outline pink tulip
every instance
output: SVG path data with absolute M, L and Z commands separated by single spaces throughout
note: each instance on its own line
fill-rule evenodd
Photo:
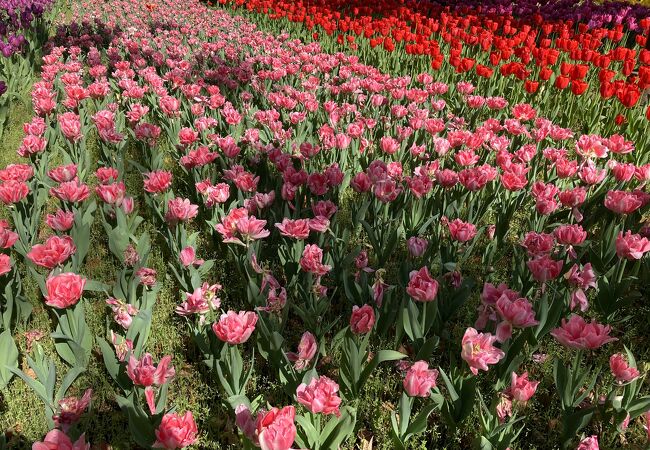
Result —
M 57 275 L 49 277 L 46 281 L 46 285 L 47 295 L 45 296 L 46 304 L 59 309 L 64 309 L 77 303 L 83 294 L 86 279 L 74 273 L 62 273 Z
M 509 299 L 506 295 L 502 295 L 496 303 L 496 309 L 503 320 L 497 327 L 496 335 L 499 342 L 504 342 L 511 337 L 513 328 L 523 328 L 535 326 L 539 323 L 535 318 L 535 314 L 529 301 L 525 298 L 519 298 L 513 301 Z
M 182 316 L 187 316 L 193 314 L 205 314 L 211 310 L 215 310 L 220 307 L 221 299 L 216 296 L 216 293 L 223 287 L 219 284 L 209 285 L 206 281 L 201 287 L 197 288 L 191 293 L 185 293 L 186 297 L 185 302 L 181 303 L 176 309 L 176 313 Z
M 315 232 L 322 233 L 328 230 L 330 223 L 328 218 L 324 216 L 317 216 L 308 220 L 308 225 L 310 230 Z
M 597 436 L 593 435 L 582 440 L 579 444 L 576 450 L 599 450 L 599 445 Z
M 585 240 L 587 236 L 587 232 L 579 225 L 575 224 L 576 225 L 564 225 L 560 226 L 554 230 L 554 234 L 558 242 L 565 245 L 576 245 L 581 244 Z
M 581 317 L 577 315 L 572 315 L 569 320 L 563 319 L 560 327 L 551 331 L 551 335 L 557 339 L 562 344 L 568 347 L 578 349 L 596 349 L 609 342 L 617 340 L 616 338 L 610 337 L 611 327 L 600 324 L 595 321 L 588 323 Z
M 467 222 L 464 222 L 459 219 L 456 219 L 448 223 L 450 234 L 452 239 L 459 242 L 465 242 L 469 241 L 473 239 L 477 232 L 475 225 Z
M 51 195 L 63 201 L 71 203 L 78 203 L 87 199 L 90 195 L 90 191 L 87 185 L 83 184 L 77 179 L 71 181 L 62 183 L 57 187 L 50 188 L 50 195 Z
M 109 184 L 113 183 L 117 181 L 119 177 L 119 172 L 113 167 L 100 167 L 96 170 L 95 174 L 100 184 Z
M 550 253 L 553 248 L 555 242 L 553 234 L 542 233 L 538 233 L 531 231 L 524 236 L 524 239 L 521 245 L 527 250 L 529 257 L 538 256 Z
M 636 368 L 630 366 L 627 360 L 624 355 L 618 353 L 611 356 L 609 362 L 610 368 L 612 373 L 616 379 L 617 383 L 626 383 L 631 381 L 639 377 L 640 373 Z
M 587 193 L 586 189 L 583 187 L 577 187 L 566 191 L 562 191 L 558 193 L 558 197 L 561 203 L 565 206 L 574 208 L 583 204 L 586 199 Z
M 544 255 L 528 261 L 527 265 L 533 276 L 538 282 L 543 283 L 558 277 L 563 267 L 563 260 L 553 260 L 549 255 Z
M 76 142 L 82 138 L 81 129 L 81 124 L 78 116 L 72 112 L 66 112 L 58 115 L 58 121 L 61 131 L 65 138 L 72 142 Z
M 72 424 L 78 422 L 84 412 L 90 404 L 92 394 L 93 390 L 89 388 L 86 390 L 81 398 L 75 397 L 67 397 L 58 401 L 59 409 L 57 413 L 52 418 L 56 427 L 61 429 L 66 433 Z
M 642 258 L 646 252 L 650 252 L 650 241 L 647 237 L 642 237 L 638 234 L 633 234 L 629 229 L 625 234 L 621 233 L 617 236 L 615 246 L 616 244 L 616 252 L 619 257 L 631 260 L 638 260 Z
M 46 217 L 46 222 L 48 226 L 54 230 L 61 232 L 65 232 L 72 228 L 74 224 L 75 216 L 74 212 L 70 211 L 64 211 L 60 209 L 54 214 L 48 214 Z
M 327 274 L 331 270 L 331 266 L 322 264 L 323 252 L 321 248 L 314 244 L 307 244 L 305 248 L 299 262 L 303 271 L 312 273 L 318 276 L 322 276 Z
M 180 144 L 185 147 L 190 145 L 197 141 L 198 137 L 198 133 L 190 128 L 181 128 L 178 135 Z
M 246 342 L 254 331 L 258 317 L 256 313 L 252 312 L 241 311 L 237 313 L 233 311 L 229 311 L 221 315 L 219 321 L 213 324 L 212 328 L 217 337 L 222 341 L 232 345 L 236 345 Z
M 7 249 L 11 248 L 15 244 L 19 237 L 17 233 L 9 229 L 9 225 L 5 220 L 0 220 L 0 248 Z
M 337 393 L 339 389 L 339 385 L 326 376 L 321 376 L 316 378 L 312 378 L 308 385 L 303 383 L 298 386 L 296 393 L 298 402 L 303 405 L 313 414 L 317 414 L 321 413 L 325 415 L 332 414 L 339 418 L 341 414 L 339 408 L 341 400 Z
M 11 260 L 9 256 L 3 253 L 0 253 L 0 276 L 4 275 L 10 272 L 12 268 Z
M 186 447 L 191 445 L 196 441 L 196 437 L 198 430 L 191 411 L 188 411 L 182 416 L 177 413 L 169 413 L 164 415 L 160 424 L 155 432 L 156 440 L 152 447 L 155 448 L 162 448 L 171 450 Z
M 495 364 L 505 356 L 504 352 L 492 345 L 498 338 L 488 333 L 479 333 L 475 329 L 470 327 L 466 331 L 462 339 L 462 349 L 461 356 L 468 364 L 472 373 L 476 375 L 479 369 L 486 371 L 488 370 L 488 365 Z
M 380 140 L 380 147 L 383 152 L 391 155 L 395 153 L 399 150 L 400 146 L 399 142 L 393 138 L 389 136 L 383 136 Z
M 130 304 L 128 304 L 122 300 L 118 300 L 114 298 L 110 298 L 105 301 L 111 308 L 113 312 L 114 316 L 113 317 L 116 322 L 125 329 L 127 329 L 131 326 L 133 318 L 138 312 L 137 308 Z
M 313 334 L 309 332 L 305 332 L 302 336 L 298 346 L 298 352 L 296 353 L 291 352 L 287 353 L 287 358 L 294 363 L 294 368 L 299 371 L 301 371 L 305 369 L 318 352 L 318 345 Z
M 288 237 L 300 240 L 308 239 L 306 238 L 309 236 L 310 228 L 310 219 L 302 219 L 292 220 L 285 217 L 281 223 L 276 223 L 275 225 L 279 230 L 282 235 Z
M 90 450 L 90 444 L 85 442 L 85 434 L 82 434 L 77 441 L 73 443 L 69 437 L 62 431 L 57 429 L 52 429 L 45 437 L 44 441 L 40 442 L 35 442 L 32 446 L 32 450 Z
M 294 421 L 295 419 L 295 408 L 292 406 L 286 406 L 281 409 L 273 408 L 269 411 L 265 412 L 260 412 L 257 417 L 256 432 L 261 450 L 290 450 L 295 438 L 297 432 Z
M 621 191 L 608 191 L 604 203 L 607 208 L 618 214 L 629 214 L 635 211 L 643 205 L 642 197 L 633 192 Z
M 32 178 L 34 174 L 34 169 L 32 165 L 26 164 L 10 164 L 6 166 L 6 168 L 0 170 L 0 181 L 8 181 L 12 180 L 21 182 L 25 182 Z
M 171 356 L 167 355 L 162 358 L 157 367 L 153 363 L 153 359 L 150 353 L 146 353 L 138 360 L 131 354 L 127 367 L 127 373 L 129 377 L 135 385 L 146 387 L 154 385 L 160 386 L 164 384 L 174 377 L 175 373 L 175 368 L 171 365 Z
M 154 194 L 158 194 L 163 192 L 167 190 L 171 186 L 172 180 L 172 175 L 169 171 L 160 170 L 145 174 L 144 187 L 144 191 Z
M 8 205 L 14 204 L 19 202 L 26 198 L 30 191 L 29 187 L 24 181 L 9 180 L 4 182 L 0 183 L 0 200 L 3 204 Z
M 368 305 L 364 305 L 361 307 L 354 305 L 350 319 L 350 329 L 355 334 L 365 334 L 371 331 L 375 322 L 375 316 L 374 309 Z
M 511 385 L 509 389 L 509 393 L 514 400 L 524 403 L 527 402 L 535 393 L 540 381 L 530 381 L 528 378 L 528 373 L 524 372 L 520 377 L 514 372 L 511 373 Z
M 191 220 L 198 215 L 198 206 L 191 203 L 189 199 L 175 198 L 168 201 L 168 210 L 165 216 L 165 220 L 170 224 L 174 224 L 180 221 L 183 222 Z
M 412 271 L 410 274 L 410 279 L 406 289 L 406 291 L 411 297 L 417 301 L 426 302 L 432 301 L 436 298 L 439 286 L 438 282 L 430 275 L 427 267 L 423 267 L 417 271 Z
M 503 424 L 508 417 L 512 415 L 512 401 L 510 397 L 506 395 L 501 394 L 495 409 L 499 423 Z
M 51 269 L 63 263 L 76 252 L 76 247 L 73 240 L 70 236 L 58 237 L 60 236 L 52 236 L 43 244 L 38 244 L 33 246 L 27 257 L 35 264 L 46 268 Z
M 179 257 L 181 262 L 183 266 L 188 267 L 192 265 L 201 266 L 204 262 L 204 260 L 196 258 L 196 253 L 194 247 L 189 246 L 181 250 Z
M 438 370 L 434 369 L 429 369 L 427 361 L 417 361 L 409 368 L 403 382 L 404 389 L 409 396 L 416 397 L 428 397 L 432 388 L 436 387 L 436 383 L 438 375 Z
M 69 165 L 59 166 L 50 170 L 47 175 L 54 181 L 61 183 L 70 181 L 74 180 L 77 175 L 77 164 L 67 164 Z

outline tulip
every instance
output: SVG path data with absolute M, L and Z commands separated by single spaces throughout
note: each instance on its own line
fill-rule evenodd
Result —
M 212 328 L 217 337 L 222 341 L 231 345 L 235 345 L 243 343 L 247 341 L 253 332 L 258 318 L 257 314 L 253 312 L 240 311 L 239 313 L 233 311 L 229 311 L 221 315 L 219 321 L 213 324 Z
M 375 316 L 374 309 L 368 305 L 364 305 L 361 307 L 354 305 L 350 319 L 350 329 L 355 334 L 365 334 L 371 331 L 375 322 Z
M 162 448 L 171 450 L 186 447 L 191 445 L 195 442 L 198 431 L 191 411 L 187 411 L 183 416 L 177 413 L 169 413 L 164 415 L 160 424 L 155 432 L 156 440 L 152 447 L 155 448 Z
M 597 436 L 594 435 L 586 438 L 581 441 L 576 449 L 577 450 L 599 450 L 599 445 Z
M 294 442 L 297 432 L 294 421 L 295 419 L 295 410 L 293 406 L 286 406 L 281 409 L 273 408 L 269 411 L 259 414 L 257 419 L 256 434 L 259 440 L 259 445 L 262 450 L 289 450 Z
M 479 370 L 487 371 L 489 365 L 498 363 L 506 355 L 503 351 L 493 346 L 493 344 L 498 338 L 488 333 L 479 333 L 475 329 L 470 327 L 466 331 L 462 339 L 462 349 L 461 356 L 468 364 L 472 373 L 477 376 Z
M 619 233 L 615 241 L 617 255 L 621 258 L 624 258 L 630 260 L 640 260 L 646 253 L 650 252 L 650 241 L 649 239 L 638 234 L 632 234 L 632 232 L 628 230 L 625 234 Z
M 46 285 L 47 295 L 45 296 L 46 304 L 59 309 L 63 309 L 76 304 L 80 299 L 83 293 L 86 279 L 74 273 L 63 273 L 49 277 L 46 281 Z
M 406 291 L 414 300 L 422 302 L 428 302 L 432 301 L 436 298 L 439 286 L 438 282 L 430 275 L 427 267 L 423 267 L 417 271 L 412 271 L 410 274 L 410 279 L 406 289 Z
M 428 397 L 432 388 L 436 387 L 436 382 L 438 375 L 438 371 L 435 369 L 428 369 L 428 363 L 424 361 L 416 361 L 409 369 L 403 382 L 404 389 L 409 396 L 416 397 Z
M 31 250 L 26 256 L 35 264 L 46 268 L 51 269 L 63 263 L 76 252 L 76 247 L 73 240 L 70 236 L 58 237 L 60 236 L 52 236 L 43 244 L 34 245 Z
M 514 372 L 512 372 L 511 379 L 511 385 L 509 389 L 509 392 L 513 399 L 523 403 L 527 402 L 535 393 L 538 385 L 539 385 L 539 381 L 530 381 L 528 378 L 528 373 L 524 372 L 520 377 Z
M 632 381 L 640 376 L 640 372 L 635 368 L 630 366 L 627 361 L 624 355 L 618 353 L 611 356 L 609 360 L 610 369 L 613 375 L 618 383 L 626 383 Z
M 572 315 L 569 320 L 562 319 L 561 326 L 551 331 L 551 335 L 557 339 L 562 344 L 568 347 L 578 349 L 596 349 L 607 343 L 617 340 L 616 338 L 610 337 L 611 327 L 600 324 L 595 321 L 588 323 L 581 317 L 577 315 Z
M 78 440 L 73 443 L 69 437 L 62 431 L 57 429 L 54 429 L 46 434 L 44 441 L 40 442 L 35 442 L 32 446 L 32 450 L 90 450 L 90 444 L 85 442 L 85 434 L 81 435 Z
M 321 376 L 316 378 L 312 378 L 308 385 L 303 383 L 298 386 L 296 393 L 298 402 L 305 406 L 312 414 L 317 414 L 321 413 L 325 415 L 332 414 L 339 418 L 341 414 L 339 408 L 341 400 L 337 393 L 339 389 L 339 385 L 326 376 Z

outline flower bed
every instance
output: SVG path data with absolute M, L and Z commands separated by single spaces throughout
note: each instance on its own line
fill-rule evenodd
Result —
M 596 119 L 572 130 L 569 119 L 544 116 L 535 102 L 515 101 L 490 83 L 442 82 L 427 71 L 410 76 L 388 75 L 351 54 L 324 52 L 320 44 L 262 32 L 252 23 L 193 1 L 152 0 L 79 3 L 54 36 L 31 95 L 34 112 L 17 152 L 20 161 L 0 170 L 0 196 L 7 218 L 0 228 L 0 271 L 3 288 L 0 383 L 8 402 L 9 445 L 18 444 L 17 391 L 30 388 L 30 414 L 45 418 L 33 448 L 89 448 L 89 443 L 118 447 L 324 449 L 373 444 L 381 448 L 443 447 L 518 448 L 603 448 L 646 443 L 642 422 L 650 406 L 638 357 L 647 358 L 646 331 L 650 242 L 650 161 L 646 118 L 630 116 L 627 128 L 605 127 Z M 548 435 L 548 417 L 554 417 L 556 430 Z

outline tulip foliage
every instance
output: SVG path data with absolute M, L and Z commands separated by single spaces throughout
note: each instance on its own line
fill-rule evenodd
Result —
M 555 21 L 544 7 L 526 24 L 520 9 L 501 16 L 425 2 L 412 2 L 391 17 L 391 0 L 376 4 L 383 18 L 371 19 L 373 6 L 354 8 L 349 16 L 296 6 L 288 19 L 334 33 L 361 36 L 374 48 L 381 34 L 384 48 L 417 67 L 418 55 L 444 56 L 455 69 L 442 77 L 441 62 L 407 75 L 382 72 L 362 47 L 332 54 L 326 45 L 268 31 L 279 17 L 260 2 L 250 2 L 251 10 L 265 10 L 242 18 L 193 0 L 111 1 L 77 2 L 49 41 L 39 80 L 32 87 L 33 118 L 25 124 L 15 162 L 0 170 L 0 199 L 6 219 L 0 222 L 0 387 L 3 393 L 24 382 L 43 403 L 48 429 L 32 447 L 86 449 L 112 439 L 85 425 L 88 414 L 110 410 L 122 418 L 130 448 L 219 448 L 234 439 L 237 448 L 326 450 L 375 443 L 381 448 L 437 448 L 457 439 L 461 448 L 514 449 L 547 421 L 538 410 L 551 410 L 560 429 L 540 445 L 587 449 L 647 441 L 640 422 L 650 420 L 650 398 L 644 385 L 643 351 L 632 337 L 646 325 L 641 312 L 650 297 L 650 160 L 647 120 L 640 105 L 620 94 L 628 125 L 602 125 L 600 115 L 622 108 L 609 102 L 605 106 L 566 95 L 560 101 L 518 94 L 476 65 L 477 80 L 461 51 L 467 48 L 530 85 L 541 72 L 556 68 L 580 91 L 591 65 L 610 57 L 629 80 L 616 89 L 646 89 L 648 23 L 631 12 L 627 25 Z M 164 317 L 183 335 L 181 354 L 161 351 Z M 32 331 L 24 349 L 17 335 L 35 320 L 35 312 L 45 311 L 50 329 Z M 216 415 L 223 415 L 228 440 L 210 431 Z M 201 396 L 210 412 L 186 407 Z M 383 416 L 373 395 L 382 389 Z M 109 269 L 99 274 L 96 251 Z M 201 388 L 188 389 L 189 377 Z

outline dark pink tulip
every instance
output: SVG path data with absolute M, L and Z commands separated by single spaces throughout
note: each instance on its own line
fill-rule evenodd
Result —
M 361 307 L 354 305 L 350 319 L 350 329 L 355 334 L 365 334 L 371 331 L 375 322 L 375 316 L 374 309 L 369 305 L 364 305 Z
M 527 265 L 533 276 L 538 282 L 543 283 L 558 277 L 563 267 L 563 261 L 553 259 L 548 255 L 544 255 L 528 261 Z
M 430 274 L 427 267 L 423 267 L 417 271 L 412 271 L 410 274 L 410 279 L 406 289 L 407 294 L 417 301 L 424 302 L 428 302 L 432 301 L 436 298 L 439 288 L 439 284 Z

